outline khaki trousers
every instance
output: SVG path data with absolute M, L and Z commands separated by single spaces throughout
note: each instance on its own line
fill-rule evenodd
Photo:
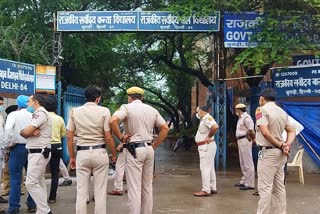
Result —
M 216 143 L 214 142 L 210 142 L 212 143 L 202 145 L 198 147 L 200 162 L 200 168 L 202 179 L 202 191 L 209 193 L 213 190 L 217 190 L 216 185 L 215 163 L 214 160 L 215 160 L 216 148 Z
M 29 153 L 28 156 L 28 164 L 26 180 L 26 186 L 27 190 L 35 202 L 37 206 L 37 210 L 36 214 L 48 214 L 50 211 L 50 207 L 48 206 L 47 199 L 47 190 L 45 180 L 45 173 L 46 167 L 50 159 L 50 155 L 48 159 L 44 158 L 44 157 L 42 153 Z
M 129 214 L 152 214 L 153 204 L 153 190 L 152 184 L 153 178 L 154 156 L 154 150 L 152 146 L 148 146 L 144 147 L 140 147 L 136 148 L 136 159 L 127 151 L 126 158 L 126 172 L 128 192 L 129 210 Z
M 114 183 L 114 190 L 119 191 L 123 191 L 123 178 L 125 169 L 126 161 L 126 149 L 124 149 L 123 152 L 120 152 L 117 159 L 116 163 L 116 167 Z
M 257 214 L 286 214 L 286 194 L 284 182 L 284 166 L 287 160 L 280 149 L 274 148 L 275 149 L 262 150 L 259 156 L 258 165 L 258 188 L 260 199 L 258 203 L 258 207 Z
M 241 170 L 243 175 L 241 180 L 240 183 L 248 187 L 254 187 L 254 183 L 255 173 L 253 160 L 252 155 L 252 142 L 248 141 L 248 139 L 246 138 L 244 138 L 237 141 L 238 143 L 239 157 Z
M 93 176 L 94 189 L 95 207 L 95 214 L 107 214 L 106 203 L 108 174 L 109 162 L 109 158 L 106 149 L 102 148 L 100 149 L 96 149 L 82 150 L 77 152 L 76 163 L 77 187 L 76 210 L 76 214 L 87 214 L 87 203 L 89 188 L 89 184 L 92 172 Z

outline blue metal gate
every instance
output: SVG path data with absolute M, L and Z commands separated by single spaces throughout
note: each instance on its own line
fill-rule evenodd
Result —
M 208 88 L 211 92 L 212 100 L 212 114 L 214 117 L 216 121 L 219 126 L 219 129 L 215 136 L 215 138 L 217 146 L 217 150 L 215 158 L 215 167 L 217 171 L 220 167 L 220 164 L 222 164 L 223 170 L 226 170 L 226 133 L 227 131 L 226 126 L 227 128 L 226 119 L 226 91 L 227 91 L 226 87 L 226 83 L 223 81 L 216 81 L 214 85 Z
M 69 85 L 71 86 L 67 86 L 65 93 L 64 91 L 63 100 L 63 112 L 62 116 L 64 119 L 66 125 L 67 123 L 69 118 L 70 110 L 75 107 L 81 106 L 81 105 L 85 104 L 84 88 L 81 88 L 73 86 Z M 63 161 L 66 163 L 70 162 L 69 161 L 69 156 L 67 146 L 67 141 L 66 136 L 63 140 Z

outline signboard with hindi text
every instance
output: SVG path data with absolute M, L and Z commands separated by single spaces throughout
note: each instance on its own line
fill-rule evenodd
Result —
M 253 47 L 257 46 L 257 43 L 250 41 L 250 37 L 257 32 L 257 28 L 260 24 L 262 20 L 262 15 L 258 14 L 254 12 L 247 12 L 239 13 L 225 12 L 224 17 L 224 46 L 227 48 L 244 48 Z
M 139 12 L 139 31 L 166 31 L 173 32 L 171 31 L 184 32 L 203 32 L 218 31 L 220 30 L 219 26 L 220 20 L 220 12 L 216 12 L 216 14 L 205 17 L 198 17 L 194 15 L 188 17 L 182 18 L 169 12 L 162 12 L 151 11 L 147 12 Z
M 21 95 L 30 95 L 34 94 L 35 90 L 35 66 L 31 64 L 24 63 L 8 60 L 0 59 L 0 92 L 3 93 L 9 93 Z
M 135 31 L 138 26 L 138 16 L 137 12 L 131 11 L 121 12 L 123 11 L 61 11 L 57 13 L 57 30 L 60 31 Z
M 262 23 L 267 20 L 266 15 L 254 12 L 230 12 L 226 11 L 224 14 L 224 46 L 227 48 L 249 48 L 256 47 L 260 41 L 261 38 L 254 38 L 261 30 Z M 295 17 L 287 16 L 279 18 L 279 22 L 277 28 L 282 35 L 286 41 L 289 40 L 296 41 L 300 43 L 307 43 L 315 45 L 318 47 L 320 44 L 320 36 L 319 31 L 318 22 L 315 18 L 314 20 L 312 15 L 300 15 L 302 16 Z M 299 20 L 293 25 L 288 25 L 289 22 L 295 19 Z
M 141 31 L 152 31 L 185 32 L 201 32 L 220 31 L 220 12 L 216 12 L 208 16 L 200 17 L 193 15 L 189 17 L 180 17 L 168 12 L 158 11 L 143 11 L 139 12 L 135 11 L 61 11 L 57 13 L 57 31 L 77 31 L 81 32 L 94 31 L 128 31 L 132 32 Z
M 279 98 L 303 96 L 320 96 L 320 65 L 311 65 L 307 66 L 291 66 L 287 68 L 276 68 L 272 69 L 272 81 L 274 89 L 276 90 Z

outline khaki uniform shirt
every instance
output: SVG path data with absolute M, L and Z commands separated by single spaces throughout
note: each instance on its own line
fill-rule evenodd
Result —
M 250 115 L 246 112 L 244 112 L 240 117 L 237 123 L 236 136 L 237 137 L 247 136 L 246 135 L 249 130 L 254 130 L 254 123 Z
M 271 134 L 277 139 L 281 141 L 285 140 L 282 138 L 282 134 L 285 129 L 286 125 L 290 125 L 290 122 L 289 122 L 287 113 L 273 102 L 267 102 L 266 104 L 256 109 L 256 141 L 258 145 L 263 146 L 273 146 L 273 144 L 272 144 L 266 140 L 260 131 L 259 127 L 260 125 L 264 125 L 268 126 L 268 128 Z
M 100 106 L 93 102 L 88 102 L 82 106 L 72 109 L 70 115 L 67 126 L 68 131 L 76 131 L 78 139 L 77 140 L 77 145 L 83 146 L 87 146 L 100 145 L 105 144 L 105 132 L 110 130 L 109 121 L 111 116 L 108 108 Z
M 208 113 L 203 117 L 201 118 L 197 133 L 196 134 L 195 141 L 198 143 L 204 141 L 205 139 L 208 135 L 212 126 L 216 124 L 217 124 L 213 117 Z M 214 139 L 214 135 L 212 138 Z
M 114 113 L 114 116 L 118 117 L 120 121 L 123 121 L 127 131 L 132 135 L 130 139 L 131 142 L 142 141 L 148 141 L 153 139 L 153 130 L 154 126 L 159 127 L 166 123 L 166 122 L 157 110 L 150 106 L 141 102 L 140 100 L 136 100 L 129 104 L 123 105 Z
M 38 136 L 32 136 L 28 137 L 26 147 L 28 149 L 40 149 L 48 147 L 50 147 L 51 138 L 52 130 L 52 121 L 49 115 L 49 114 L 44 107 L 39 107 L 32 115 L 31 125 L 35 127 L 40 130 L 40 135 Z

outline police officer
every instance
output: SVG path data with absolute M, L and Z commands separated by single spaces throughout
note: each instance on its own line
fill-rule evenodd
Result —
M 239 117 L 237 124 L 236 135 L 238 146 L 239 154 L 239 158 L 241 170 L 243 175 L 240 183 L 233 185 L 238 188 L 239 186 L 240 190 L 254 190 L 254 167 L 252 155 L 252 143 L 254 139 L 255 141 L 254 123 L 250 115 L 246 111 L 246 105 L 241 103 L 240 103 L 235 106 L 237 116 Z
M 218 125 L 212 116 L 208 112 L 208 107 L 204 106 L 200 106 L 202 107 L 197 107 L 196 112 L 196 117 L 201 120 L 196 135 L 195 140 L 197 144 L 198 148 L 199 155 L 200 161 L 200 167 L 202 179 L 202 191 L 194 193 L 194 196 L 200 197 L 209 196 L 212 194 L 217 194 L 216 181 L 216 177 L 214 163 L 216 151 L 216 144 L 214 140 L 214 136 L 218 129 Z
M 275 104 L 276 93 L 273 89 L 269 88 L 262 91 L 259 101 L 260 106 L 256 110 L 256 141 L 260 149 L 258 163 L 258 189 L 260 197 L 258 204 L 257 214 L 286 214 L 286 193 L 284 183 L 284 168 L 290 149 L 290 145 L 295 137 L 295 132 L 288 119 L 288 115 L 281 108 Z M 282 134 L 284 130 L 287 132 L 287 138 L 285 142 L 283 139 Z
M 129 104 L 121 106 L 113 115 L 110 121 L 111 128 L 114 133 L 122 142 L 126 143 L 125 147 L 127 148 L 126 163 L 126 174 L 128 189 L 129 211 L 130 214 L 151 214 L 153 206 L 152 179 L 153 181 L 154 151 L 163 141 L 166 137 L 169 129 L 166 122 L 156 109 L 142 102 L 144 90 L 138 87 L 132 87 L 127 90 Z M 119 128 L 119 123 L 122 122 L 128 127 L 128 134 L 123 135 Z M 160 130 L 158 138 L 153 142 L 153 130 L 154 126 L 158 127 Z M 126 142 L 130 140 L 130 144 Z
M 21 129 L 20 135 L 25 138 L 27 138 L 26 148 L 29 152 L 28 157 L 28 167 L 26 179 L 26 187 L 29 193 L 34 200 L 37 206 L 37 214 L 45 214 L 52 213 L 48 205 L 47 200 L 47 192 L 45 180 L 45 173 L 46 167 L 50 159 L 51 138 L 52 126 L 52 122 L 49 114 L 43 106 L 45 106 L 45 99 L 42 95 L 36 94 L 29 97 L 28 103 L 28 107 L 31 111 L 35 110 L 32 116 L 31 124 L 22 130 Z
M 113 138 L 109 126 L 110 112 L 108 108 L 97 105 L 99 104 L 101 97 L 101 90 L 96 86 L 88 86 L 85 90 L 86 103 L 82 106 L 72 109 L 70 115 L 67 126 L 68 134 L 67 132 L 68 148 L 70 159 L 70 165 L 72 169 L 76 169 L 77 177 L 77 187 L 76 210 L 77 214 L 87 214 L 87 203 L 89 187 L 89 183 L 91 176 L 91 172 L 93 175 L 95 206 L 95 214 L 106 214 L 106 201 L 108 173 L 109 159 L 106 147 L 106 143 L 112 152 L 112 161 L 116 161 L 116 152 Z M 77 156 L 75 160 L 74 147 L 74 141 L 75 131 L 77 134 Z

